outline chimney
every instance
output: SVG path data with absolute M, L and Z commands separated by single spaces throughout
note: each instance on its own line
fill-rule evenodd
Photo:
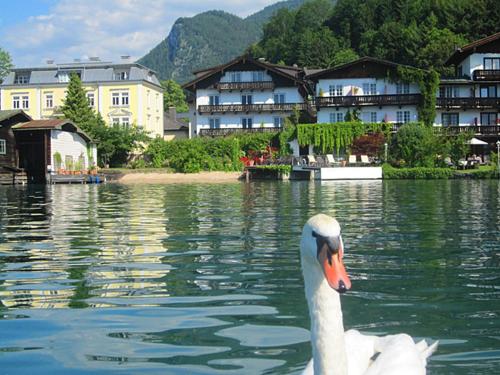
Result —
M 176 119 L 176 108 L 174 107 L 169 107 L 168 110 L 168 116 L 170 120 L 175 121 Z
M 77 62 L 81 62 L 81 59 L 77 58 L 76 58 L 72 61 Z
M 120 55 L 121 60 L 127 61 L 130 60 L 131 56 L 129 55 L 122 55 L 121 57 Z
M 46 60 L 46 64 L 49 65 L 50 65 L 54 64 L 54 60 L 52 59 L 48 59 L 50 60 Z
M 95 62 L 100 61 L 100 58 L 96 56 L 91 57 L 89 59 L 90 61 L 94 61 Z

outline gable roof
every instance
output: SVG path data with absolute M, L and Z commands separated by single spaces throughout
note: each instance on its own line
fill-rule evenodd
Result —
M 26 122 L 18 124 L 12 127 L 16 131 L 41 130 L 59 130 L 77 133 L 88 142 L 93 142 L 91 138 L 83 131 L 71 121 L 67 119 L 47 119 L 45 120 L 33 120 Z
M 470 55 L 476 52 L 487 52 L 500 53 L 500 32 L 491 35 L 473 42 L 455 50 L 455 51 L 448 59 L 445 63 L 445 65 L 454 65 L 458 64 Z
M 195 91 L 196 84 L 209 78 L 218 73 L 220 73 L 239 63 L 249 63 L 257 66 L 261 68 L 272 72 L 284 78 L 294 81 L 302 86 L 305 85 L 300 74 L 304 71 L 300 68 L 273 64 L 257 59 L 255 59 L 248 55 L 242 55 L 224 64 L 193 72 L 197 76 L 193 80 L 183 85 L 182 87 L 187 90 L 193 92 Z
M 314 81 L 331 76 L 337 77 L 335 76 L 339 75 L 338 79 L 343 77 L 348 78 L 356 78 L 354 77 L 349 77 L 344 75 L 347 71 L 351 71 L 357 68 L 361 68 L 365 73 L 368 66 L 377 66 L 387 70 L 388 69 L 395 69 L 400 66 L 409 68 L 418 69 L 418 68 L 385 60 L 366 56 L 351 62 L 327 69 L 320 70 L 311 73 L 306 76 L 306 78 Z M 359 77 L 364 78 L 369 76 L 368 74 L 364 74 Z M 342 77 L 340 77 L 340 73 L 342 73 Z
M 31 117 L 22 110 L 20 109 L 17 109 L 13 110 L 0 110 L 0 122 L 11 118 L 17 115 L 22 115 L 20 116 L 24 119 L 20 121 L 27 121 L 31 120 Z

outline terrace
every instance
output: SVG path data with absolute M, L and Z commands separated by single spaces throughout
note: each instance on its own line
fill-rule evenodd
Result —
M 230 91 L 237 90 L 241 91 L 246 90 L 274 90 L 275 86 L 274 82 L 270 81 L 253 81 L 251 82 L 220 82 L 216 84 L 216 89 L 220 91 Z
M 255 128 L 218 128 L 204 129 L 200 129 L 199 134 L 201 136 L 215 137 L 222 136 L 226 136 L 231 134 L 240 133 L 273 133 L 281 131 L 283 129 L 280 127 L 257 127 Z
M 392 95 L 368 95 L 344 96 L 316 97 L 316 104 L 318 107 L 341 106 L 345 107 L 350 106 L 377 105 L 375 106 L 394 105 L 409 105 L 418 104 L 421 100 L 421 94 L 396 94 Z
M 463 97 L 464 98 L 456 97 L 449 98 L 441 97 L 436 99 L 436 104 L 437 108 L 444 108 L 448 109 L 455 108 L 463 109 L 478 108 L 490 108 L 495 109 L 500 107 L 500 98 Z
M 473 75 L 473 79 L 476 81 L 499 81 L 500 79 L 500 70 L 498 69 L 491 69 L 489 70 L 474 70 Z
M 212 114 L 216 113 L 220 113 L 235 112 L 233 113 L 242 112 L 247 113 L 254 112 L 258 113 L 263 112 L 290 112 L 296 109 L 299 110 L 308 110 L 306 103 L 277 103 L 275 104 L 233 104 L 211 105 L 202 105 L 198 106 L 198 111 L 200 114 L 204 113 L 208 113 Z

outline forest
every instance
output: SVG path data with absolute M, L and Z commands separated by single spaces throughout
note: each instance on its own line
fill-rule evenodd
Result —
M 445 66 L 446 61 L 456 48 L 499 31 L 500 5 L 499 0 L 339 0 L 335 2 L 328 0 L 313 0 L 305 3 L 297 10 L 281 9 L 264 25 L 262 39 L 248 48 L 248 52 L 255 57 L 263 57 L 271 62 L 313 68 L 327 68 L 351 61 L 362 56 L 370 56 L 427 69 L 432 67 L 443 75 L 452 74 L 450 68 Z

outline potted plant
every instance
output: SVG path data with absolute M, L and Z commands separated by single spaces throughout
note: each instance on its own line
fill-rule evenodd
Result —
M 56 170 L 58 174 L 62 174 L 62 157 L 60 153 L 59 152 L 55 152 L 53 156 L 54 164 L 54 170 Z

